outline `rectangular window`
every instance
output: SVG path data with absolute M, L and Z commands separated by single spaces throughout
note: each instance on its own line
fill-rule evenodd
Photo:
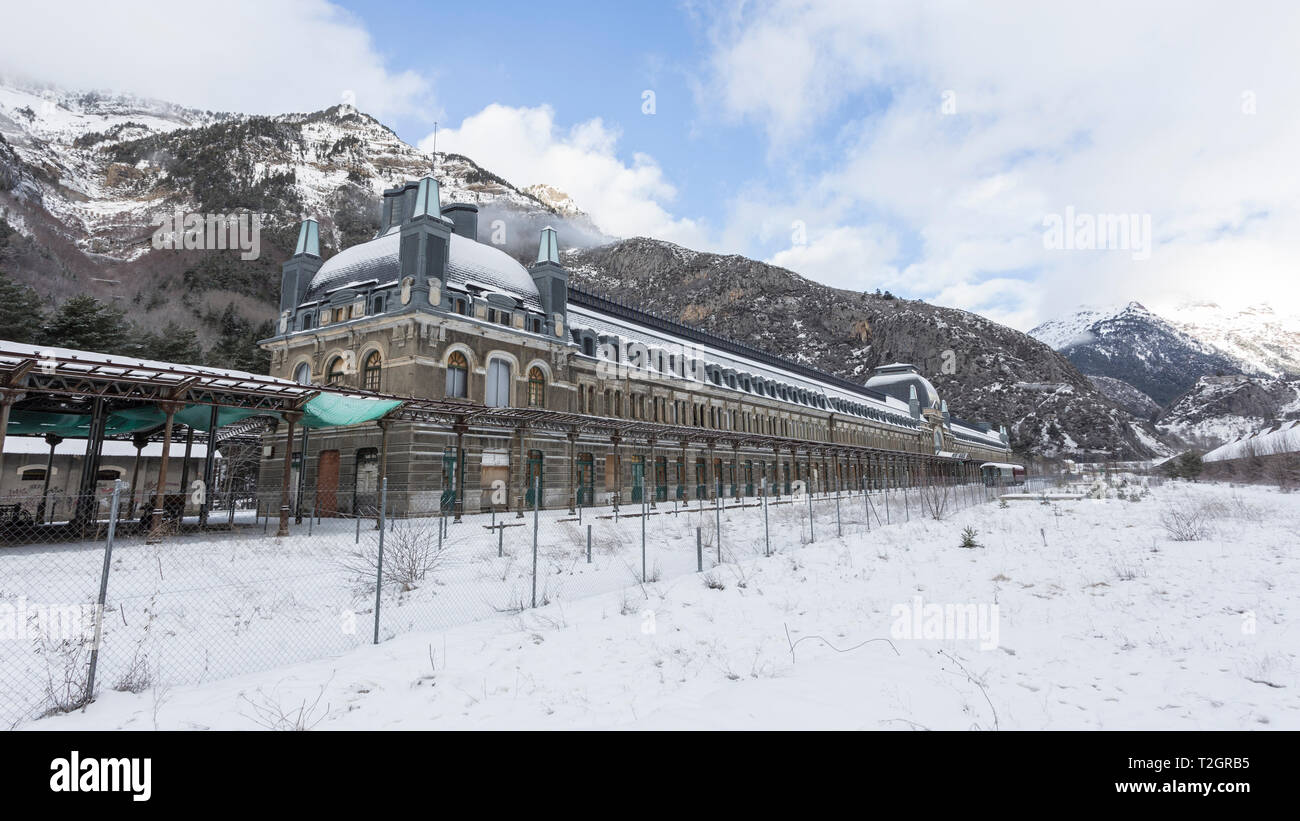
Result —
M 509 390 L 510 368 L 506 361 L 498 358 L 490 361 L 487 374 L 485 398 L 485 404 L 490 407 L 509 407 Z

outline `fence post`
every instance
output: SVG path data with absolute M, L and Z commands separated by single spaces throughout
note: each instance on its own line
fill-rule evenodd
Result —
M 643 487 L 642 494 L 641 529 L 642 576 L 640 581 L 644 584 L 648 581 L 647 572 L 646 530 L 646 522 L 648 518 L 648 512 L 647 489 Z
M 867 481 L 864 476 L 862 480 L 864 497 L 864 511 L 866 518 L 866 524 L 868 532 L 870 531 L 870 518 L 871 514 L 870 509 L 869 491 L 867 487 Z
M 90 659 L 87 683 L 82 705 L 84 709 L 93 698 L 99 648 L 101 642 L 103 617 L 106 600 L 107 583 L 111 565 L 111 556 L 114 543 L 120 497 L 125 483 L 120 479 L 116 479 L 111 499 L 107 536 L 95 617 L 95 630 Z
M 721 564 L 722 560 L 722 539 L 720 518 L 721 512 L 721 497 L 719 493 L 716 498 L 715 513 L 715 518 L 718 556 L 718 563 Z
M 586 558 L 589 565 L 592 561 L 592 525 L 588 523 L 586 527 L 587 545 Z
M 536 609 L 537 603 L 536 598 L 537 576 L 538 534 L 540 502 L 541 483 L 539 474 L 535 482 L 534 517 L 534 525 L 532 545 L 532 607 Z
M 835 494 L 837 521 L 837 537 L 842 537 L 842 524 L 840 504 L 840 492 L 838 486 L 837 486 Z
M 810 543 L 814 542 L 815 540 L 814 518 L 811 493 L 805 486 L 805 491 L 808 502 L 808 506 L 810 529 Z
M 891 519 L 889 505 L 890 479 L 887 471 L 886 470 L 883 497 L 886 510 L 886 525 L 892 524 Z
M 387 479 L 385 476 L 381 481 L 378 552 L 377 559 L 377 574 L 373 639 L 373 643 L 377 645 L 379 638 L 380 614 L 382 584 L 382 571 L 384 540 L 386 516 Z
M 697 555 L 697 572 L 702 572 L 703 567 L 702 550 L 702 528 L 698 526 L 696 527 Z
M 356 516 L 356 533 L 354 541 L 354 544 L 359 544 L 360 526 L 360 516 Z
M 768 510 L 768 495 L 765 475 L 762 481 L 763 499 L 762 497 L 764 520 L 765 544 L 765 551 L 764 556 L 771 557 L 770 544 L 770 534 Z

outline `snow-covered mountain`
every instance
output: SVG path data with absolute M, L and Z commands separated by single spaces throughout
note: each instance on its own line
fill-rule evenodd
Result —
M 535 251 L 536 230 L 555 223 L 570 245 L 607 240 L 570 201 L 561 209 L 519 189 L 460 154 L 429 155 L 406 143 L 383 124 L 347 104 L 312 113 L 268 117 L 198 111 L 129 95 L 75 94 L 55 89 L 0 85 L 0 216 L 30 247 L 12 249 L 5 268 L 49 299 L 60 300 L 103 279 L 120 283 L 112 296 L 156 309 L 159 296 L 169 305 L 174 291 L 158 288 L 160 278 L 182 274 L 197 263 L 191 254 L 150 254 L 155 215 L 181 210 L 206 213 L 261 212 L 264 265 L 240 266 L 213 276 L 190 276 L 179 284 L 196 300 L 196 292 L 229 292 L 218 298 L 253 297 L 267 306 L 297 221 L 308 215 L 320 219 L 323 243 L 330 251 L 373 236 L 378 226 L 378 197 L 386 187 L 437 170 L 443 200 L 478 203 L 484 228 L 502 219 L 507 250 L 522 256 Z
M 1181 305 L 1171 310 L 1161 312 L 1161 316 L 1181 331 L 1204 343 L 1211 345 L 1242 364 L 1244 370 L 1276 377 L 1283 376 L 1300 377 L 1300 315 L 1279 314 L 1267 305 L 1257 305 L 1238 311 L 1223 308 L 1216 304 L 1201 302 Z
M 1282 315 L 1263 305 L 1236 312 L 1211 303 L 1189 303 L 1158 314 L 1133 301 L 1119 309 L 1087 307 L 1034 328 L 1029 334 L 1062 352 L 1113 401 L 1143 419 L 1155 418 L 1157 429 L 1173 442 L 1196 447 L 1211 447 L 1273 421 L 1300 417 L 1300 317 Z M 1157 405 L 1154 409 L 1143 398 Z
M 1208 449 L 1279 421 L 1300 419 L 1300 379 L 1237 376 L 1219 377 L 1208 376 L 1200 378 L 1195 385 L 1162 411 L 1156 421 L 1157 428 L 1165 435 L 1188 446 Z
M 1137 418 L 1150 421 L 1160 410 L 1160 405 L 1147 395 L 1125 381 L 1111 377 L 1096 375 L 1091 375 L 1087 378 L 1110 400 Z
M 1028 333 L 1060 351 L 1086 375 L 1111 377 L 1126 382 L 1163 406 L 1194 385 L 1197 379 L 1206 374 L 1231 373 L 1241 369 L 1241 364 L 1213 346 L 1183 331 L 1137 302 L 1130 302 L 1117 311 L 1087 308 L 1069 316 L 1034 328 Z

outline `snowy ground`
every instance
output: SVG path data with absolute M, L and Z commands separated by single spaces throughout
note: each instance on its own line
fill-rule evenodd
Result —
M 1299 495 L 1248 487 L 1170 483 L 1135 502 L 1122 498 L 978 505 L 937 521 L 918 519 L 836 539 L 832 530 L 810 546 L 790 541 L 772 558 L 750 558 L 589 597 L 559 597 L 547 606 L 433 631 L 403 632 L 375 646 L 361 644 L 331 658 L 197 684 L 151 686 L 136 694 L 104 690 L 88 710 L 28 723 L 31 728 L 243 729 L 300 724 L 322 728 L 885 728 L 900 729 L 1177 728 L 1300 728 L 1299 632 L 1291 625 L 1300 603 Z M 934 638 L 928 605 L 971 605 L 982 638 Z M 1201 541 L 1173 542 L 1160 521 L 1170 510 L 1206 512 L 1212 533 Z M 959 547 L 967 526 L 975 529 L 976 548 Z M 920 607 L 917 620 L 897 610 Z

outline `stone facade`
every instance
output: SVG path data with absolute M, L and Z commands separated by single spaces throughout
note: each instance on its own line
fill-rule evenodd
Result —
M 538 476 L 545 507 L 706 498 L 753 495 L 767 483 L 776 493 L 790 493 L 799 481 L 814 490 L 903 483 L 925 472 L 972 476 L 981 461 L 1007 459 L 1006 435 L 952 420 L 927 381 L 904 366 L 889 366 L 889 385 L 912 384 L 908 398 L 831 376 L 569 287 L 553 229 L 542 231 L 537 263 L 526 269 L 498 249 L 476 241 L 476 208 L 460 204 L 439 208 L 436 182 L 428 178 L 385 193 L 385 224 L 378 237 L 321 262 L 314 223 L 304 223 L 296 255 L 285 265 L 279 334 L 261 344 L 271 352 L 271 375 L 309 383 L 481 406 L 531 408 L 646 424 L 668 432 L 663 438 L 594 434 L 579 423 L 569 429 L 476 426 L 471 417 L 464 428 L 397 420 L 308 433 L 305 487 L 325 515 L 374 509 L 381 460 L 388 478 L 390 509 L 400 512 L 529 508 Z M 261 488 L 278 488 L 283 470 L 285 438 L 271 433 L 264 443 Z

